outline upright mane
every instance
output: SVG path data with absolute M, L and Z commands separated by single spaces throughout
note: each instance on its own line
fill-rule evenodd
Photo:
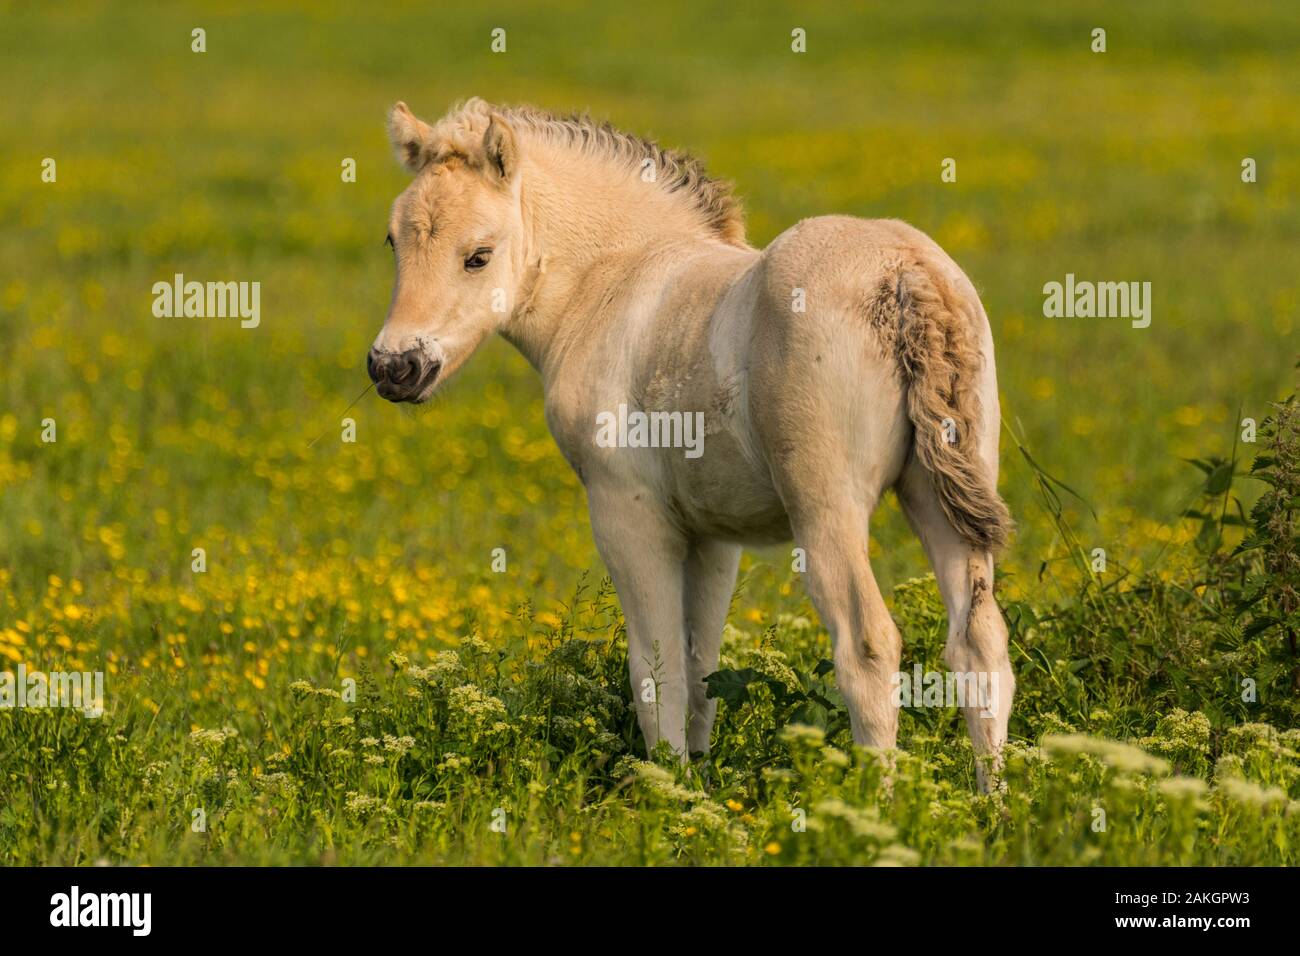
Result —
M 494 106 L 477 97 L 455 107 L 434 125 L 435 142 L 441 143 L 440 154 L 469 153 L 472 144 L 480 142 L 493 111 L 500 113 L 523 135 L 575 150 L 583 156 L 601 158 L 639 174 L 648 158 L 655 169 L 655 182 L 662 191 L 687 204 L 700 216 L 703 225 L 725 242 L 740 245 L 745 242 L 743 212 L 729 182 L 709 177 L 700 160 L 682 151 L 662 148 L 658 144 L 582 114 L 557 115 L 532 106 Z

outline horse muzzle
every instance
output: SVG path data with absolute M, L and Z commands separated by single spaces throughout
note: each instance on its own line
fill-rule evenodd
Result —
M 421 349 L 411 349 L 401 353 L 382 351 L 372 348 L 367 357 L 367 371 L 380 396 L 392 402 L 418 402 L 436 379 L 441 367 L 441 363 L 428 357 Z

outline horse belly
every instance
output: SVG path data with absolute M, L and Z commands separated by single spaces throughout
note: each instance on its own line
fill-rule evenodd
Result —
M 683 460 L 676 466 L 674 506 L 688 532 L 698 536 L 747 544 L 770 544 L 789 540 L 792 536 L 789 519 L 765 469 L 761 469 L 750 462 L 737 441 L 724 431 L 707 435 L 703 455 L 693 460 Z

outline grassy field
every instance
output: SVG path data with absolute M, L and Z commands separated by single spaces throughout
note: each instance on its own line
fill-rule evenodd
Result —
M 673 3 L 445 4 L 0 4 L 0 669 L 104 671 L 106 714 L 0 708 L 0 863 L 813 863 L 983 864 L 1294 863 L 1300 855 L 1300 713 L 1286 638 L 1286 561 L 1229 555 L 1263 483 L 1184 461 L 1236 457 L 1241 473 L 1268 442 L 1241 443 L 1241 418 L 1262 422 L 1294 387 L 1300 276 L 1300 9 L 1290 2 L 1001 5 Z M 824 660 L 829 642 L 784 549 L 747 552 L 724 643 L 724 669 L 757 678 L 723 703 L 712 755 L 686 772 L 644 759 L 630 708 L 619 609 L 591 541 L 582 489 L 547 436 L 536 375 L 504 342 L 491 342 L 439 400 L 413 413 L 369 395 L 352 409 L 357 442 L 340 441 L 342 410 L 366 384 L 364 357 L 389 304 L 393 260 L 382 244 L 389 202 L 406 184 L 384 136 L 385 109 L 398 98 L 429 119 L 466 95 L 592 113 L 700 155 L 743 196 L 758 246 L 804 216 L 835 212 L 906 219 L 941 242 L 976 282 L 994 327 L 1005 429 L 1001 489 L 1020 527 L 999 579 L 1019 682 L 1007 792 L 976 796 L 971 748 L 956 710 L 907 709 L 890 786 L 878 755 L 853 750 Z M 890 499 L 873 526 L 872 555 L 905 639 L 904 665 L 942 669 L 943 612 L 919 547 Z M 1042 286 L 1065 278 L 1152 282 L 1153 322 L 1044 318 Z M 261 323 L 153 316 L 151 287 L 173 277 L 261 282 Z M 807 30 L 807 53 L 790 52 L 792 28 Z M 1090 51 L 1092 28 L 1107 29 L 1107 52 Z M 507 52 L 490 52 L 495 27 L 507 30 Z M 193 28 L 206 29 L 206 53 L 191 52 Z M 946 157 L 957 160 L 957 182 L 939 180 Z

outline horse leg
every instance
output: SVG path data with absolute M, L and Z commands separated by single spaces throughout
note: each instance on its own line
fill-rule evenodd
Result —
M 707 698 L 704 678 L 717 671 L 722 633 L 734 588 L 741 550 L 739 545 L 715 541 L 700 541 L 691 546 L 684 567 L 686 626 L 686 659 L 689 699 L 688 745 L 691 754 L 708 753 L 718 700 Z
M 867 508 L 854 500 L 832 502 L 818 514 L 798 521 L 795 531 L 796 544 L 806 550 L 808 589 L 824 625 L 830 632 L 837 685 L 848 708 L 854 742 L 863 746 L 892 750 L 896 744 L 898 714 L 890 693 L 901 659 L 901 636 L 886 607 L 868 560 Z
M 686 685 L 686 648 L 683 574 L 687 553 L 687 542 L 645 491 L 636 494 L 626 488 L 608 489 L 595 486 L 589 488 L 590 513 L 595 541 L 615 586 L 626 621 L 630 678 L 634 704 L 649 753 L 661 739 L 667 741 L 674 751 L 686 757 L 687 690 Z
M 913 459 L 898 483 L 899 497 L 911 525 L 919 536 L 932 566 L 946 609 L 949 628 L 944 660 L 951 671 L 966 678 L 964 686 L 979 688 L 979 697 L 962 708 L 976 756 L 977 784 L 984 793 L 997 783 L 1002 767 L 1002 749 L 1007 739 L 1007 729 L 1015 683 L 1007 652 L 1008 632 L 993 596 L 993 557 L 988 551 L 978 550 L 961 537 L 944 514 L 928 472 Z
M 902 392 L 892 361 L 864 349 L 844 346 L 846 330 L 854 331 L 856 316 L 828 311 L 815 322 L 773 321 L 771 342 L 760 342 L 753 368 L 753 413 L 767 455 L 775 486 L 789 518 L 796 545 L 805 552 L 807 589 L 831 638 L 836 680 L 848 709 L 855 744 L 891 750 L 896 744 L 898 714 L 891 694 L 901 655 L 901 636 L 886 607 L 868 559 L 869 521 L 883 489 L 895 483 L 908 453 L 909 428 Z

